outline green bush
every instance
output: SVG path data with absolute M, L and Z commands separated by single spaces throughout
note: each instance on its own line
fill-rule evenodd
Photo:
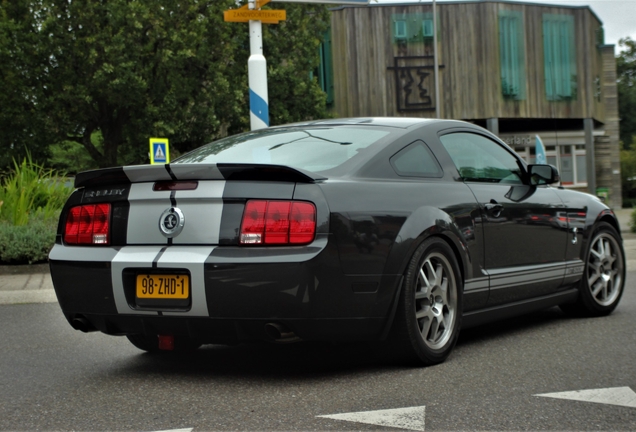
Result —
M 64 179 L 60 177 L 55 170 L 45 168 L 33 162 L 28 154 L 19 165 L 14 159 L 14 170 L 2 178 L 0 184 L 0 221 L 5 221 L 17 226 L 25 226 L 33 218 L 48 220 L 56 217 L 72 190 L 64 184 Z
M 38 262 L 46 261 L 49 252 L 54 243 L 56 234 L 57 224 L 57 218 L 50 218 L 46 219 L 30 219 L 28 225 L 14 225 L 6 221 L 0 221 L 0 262 L 7 264 L 30 264 Z
M 636 208 L 636 198 L 623 198 L 622 204 L 622 208 Z
M 632 233 L 636 233 L 636 208 L 631 214 L 631 219 L 629 224 L 630 228 L 630 230 Z
M 49 252 L 54 243 L 60 211 L 72 190 L 65 185 L 65 180 L 54 170 L 45 168 L 33 162 L 29 154 L 20 163 L 13 161 L 14 169 L 0 179 L 0 262 L 7 264 L 22 264 L 46 261 Z

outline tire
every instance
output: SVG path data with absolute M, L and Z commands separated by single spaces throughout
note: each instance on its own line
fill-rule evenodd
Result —
M 621 298 L 624 289 L 625 275 L 625 267 L 624 252 L 621 239 L 614 227 L 607 223 L 601 221 L 594 230 L 585 255 L 585 270 L 579 286 L 579 296 L 575 303 L 560 305 L 561 310 L 571 315 L 592 317 L 608 315 L 616 308 Z
M 133 334 L 129 334 L 125 336 L 134 346 L 141 350 L 151 353 L 178 353 L 191 352 L 197 350 L 202 344 L 189 338 L 186 336 L 175 336 L 174 351 L 165 351 L 159 349 L 158 335 Z
M 422 365 L 434 365 L 446 360 L 456 343 L 461 325 L 462 311 L 462 281 L 456 257 L 448 244 L 440 238 L 433 237 L 424 241 L 415 251 L 408 265 L 392 331 L 390 342 L 396 354 L 405 360 Z

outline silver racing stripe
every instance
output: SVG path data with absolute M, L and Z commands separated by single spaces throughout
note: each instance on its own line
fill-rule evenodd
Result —
M 541 265 L 536 265 L 524 267 L 519 267 L 504 269 L 489 270 L 490 278 L 490 289 L 499 289 L 515 287 L 522 285 L 545 282 L 553 280 L 564 280 L 566 269 L 566 262 Z
M 585 268 L 585 264 L 582 260 L 578 259 L 576 260 L 570 261 L 566 263 L 565 278 L 565 283 L 573 283 L 579 281 L 583 276 Z
M 180 180 L 198 180 L 202 179 L 211 180 L 224 180 L 223 176 L 216 165 L 217 164 L 171 164 L 170 169 L 175 176 Z
M 128 314 L 157 315 L 157 312 L 149 311 L 136 311 L 130 307 L 125 295 L 123 281 L 123 271 L 127 268 L 152 268 L 153 259 L 162 251 L 163 246 L 128 246 L 122 248 L 112 261 L 111 270 L 113 294 L 117 310 L 119 314 Z
M 157 261 L 155 269 L 165 269 L 166 274 L 170 274 L 170 270 L 188 270 L 190 274 L 191 302 L 191 310 L 182 312 L 162 312 L 163 315 L 184 316 L 209 316 L 205 292 L 204 271 L 204 262 L 215 247 L 209 246 L 168 247 L 154 246 L 131 246 L 122 248 L 114 258 L 111 266 L 113 289 L 113 293 L 118 314 L 135 315 L 157 315 L 158 311 L 141 311 L 131 308 L 126 299 L 123 282 L 123 271 L 128 268 L 149 269 L 153 268 L 153 262 Z
M 186 222 L 182 232 L 172 240 L 172 245 L 197 244 L 203 244 L 214 245 L 218 244 L 223 210 L 223 195 L 226 181 L 199 181 L 197 189 L 191 190 L 177 191 L 175 196 L 177 207 L 183 212 Z
M 207 305 L 205 290 L 204 265 L 206 260 L 215 247 L 203 246 L 172 246 L 165 250 L 157 262 L 157 268 L 165 268 L 186 269 L 190 271 L 191 295 L 192 306 L 189 311 L 181 312 L 164 312 L 163 314 L 167 316 L 209 316 Z
M 174 180 L 173 176 L 178 180 L 221 180 L 225 179 L 215 164 L 170 164 L 169 169 L 173 175 L 171 176 L 165 165 L 144 165 L 130 166 L 122 167 L 126 176 L 132 183 L 141 182 L 167 181 Z
M 120 248 L 110 247 L 97 247 L 91 246 L 87 247 L 77 246 L 67 247 L 59 244 L 55 244 L 49 255 L 49 259 L 53 260 L 66 261 L 93 262 L 111 262 L 117 254 Z
M 488 291 L 489 287 L 489 282 L 488 277 L 482 277 L 480 278 L 476 278 L 465 281 L 464 286 L 464 292 L 473 292 Z
M 186 222 L 180 235 L 172 237 L 171 244 L 177 245 L 194 244 L 218 245 L 223 207 L 223 196 L 226 181 L 217 180 L 215 181 L 199 181 L 198 187 L 194 190 L 173 191 L 172 196 L 170 191 L 153 191 L 153 183 L 138 183 L 132 184 L 128 199 L 130 204 L 127 233 L 127 241 L 128 245 L 168 244 L 167 240 L 161 233 L 158 226 L 158 222 L 162 214 L 168 209 L 176 206 L 184 214 Z
M 144 244 L 160 244 L 165 245 L 167 241 L 158 228 L 158 222 L 161 215 L 167 208 L 171 207 L 170 195 L 170 191 L 153 191 L 153 182 L 147 183 L 136 183 L 131 185 L 128 199 L 130 204 L 127 232 L 127 242 L 129 245 Z
M 124 172 L 128 178 L 132 183 L 139 182 L 169 181 L 173 179 L 172 178 L 162 165 L 137 165 L 135 166 L 127 166 L 123 167 Z

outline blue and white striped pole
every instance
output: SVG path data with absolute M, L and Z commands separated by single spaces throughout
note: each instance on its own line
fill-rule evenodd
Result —
M 267 86 L 267 66 L 265 57 L 263 56 L 262 29 L 262 25 L 261 21 L 257 21 L 249 20 L 250 44 L 250 56 L 248 60 L 248 73 L 250 104 L 250 118 L 251 130 L 255 130 L 269 127 L 268 93 Z M 255 0 L 249 0 L 249 9 L 255 9 L 256 5 Z

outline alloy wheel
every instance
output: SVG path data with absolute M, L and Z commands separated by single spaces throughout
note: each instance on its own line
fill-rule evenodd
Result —
M 454 274 L 450 263 L 445 256 L 436 251 L 426 257 L 419 271 L 415 293 L 415 308 L 416 318 L 423 341 L 430 349 L 441 349 L 448 341 L 452 335 L 457 313 L 457 290 Z
M 621 250 L 614 237 L 606 233 L 600 233 L 593 241 L 588 255 L 587 270 L 588 286 L 595 302 L 602 306 L 607 306 L 613 303 L 620 294 L 622 285 L 623 271 L 623 260 Z

